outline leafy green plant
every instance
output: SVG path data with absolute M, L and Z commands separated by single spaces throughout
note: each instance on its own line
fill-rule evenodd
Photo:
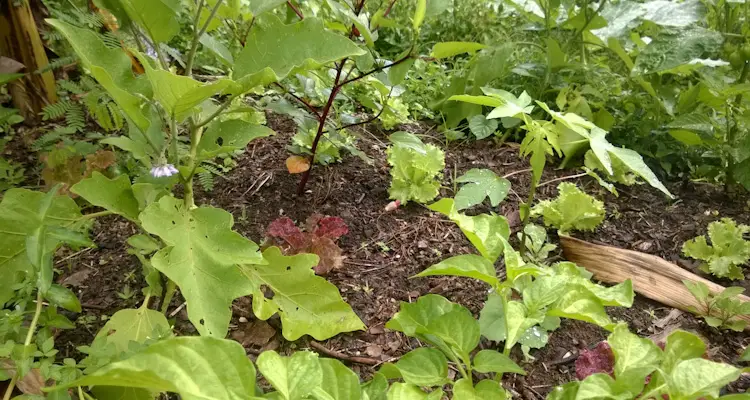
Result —
M 547 231 L 543 227 L 530 223 L 524 227 L 524 231 L 525 235 L 521 233 L 517 234 L 519 241 L 524 239 L 524 235 L 526 240 L 525 247 L 527 250 L 526 258 L 534 264 L 543 264 L 548 257 L 550 252 L 554 251 L 558 246 L 548 242 Z
M 550 331 L 557 329 L 561 318 L 579 319 L 611 330 L 614 324 L 605 311 L 604 306 L 631 306 L 634 298 L 632 283 L 628 281 L 608 288 L 590 282 L 591 274 L 572 263 L 562 262 L 548 267 L 527 263 L 508 243 L 510 229 L 505 217 L 492 214 L 467 216 L 457 211 L 453 199 L 442 199 L 428 207 L 446 216 L 458 225 L 472 244 L 476 247 L 480 255 L 468 254 L 451 257 L 422 271 L 417 277 L 444 275 L 470 277 L 487 283 L 490 287 L 490 293 L 479 318 L 481 335 L 491 340 L 504 343 L 504 354 L 508 354 L 517 343 L 528 356 L 530 348 L 540 348 L 546 345 Z M 495 262 L 504 254 L 506 279 L 501 281 L 495 269 Z
M 464 184 L 456 193 L 454 198 L 456 209 L 461 210 L 480 204 L 487 198 L 489 198 L 491 207 L 495 207 L 504 200 L 507 195 L 510 188 L 510 182 L 506 179 L 498 176 L 492 171 L 485 169 L 472 169 L 456 179 L 455 182 Z
M 438 195 L 443 170 L 445 166 L 444 152 L 434 145 L 423 143 L 416 135 L 405 132 L 396 132 L 390 136 L 391 145 L 387 151 L 387 159 L 391 168 L 390 172 L 392 179 L 389 191 L 390 198 L 405 204 L 409 201 L 424 203 L 431 201 Z
M 721 293 L 713 294 L 704 282 L 683 281 L 683 282 L 690 292 L 701 305 L 699 309 L 695 308 L 691 309 L 692 312 L 702 317 L 709 326 L 717 328 L 741 331 L 746 327 L 747 321 L 737 318 L 746 315 L 750 315 L 750 302 L 743 302 L 738 296 L 743 293 L 744 289 L 740 287 L 731 287 L 724 289 Z
M 700 266 L 701 270 L 721 278 L 738 279 L 744 279 L 744 274 L 741 265 L 750 260 L 750 241 L 744 239 L 743 235 L 750 233 L 750 226 L 739 224 L 729 218 L 723 218 L 719 221 L 711 222 L 708 226 L 708 237 L 711 242 L 710 246 L 705 235 L 699 236 L 684 243 L 682 249 L 683 255 L 704 261 Z
M 598 346 L 592 351 L 598 353 L 587 359 L 599 361 L 587 366 L 585 376 L 580 376 L 579 363 L 575 364 L 581 380 L 568 383 L 553 390 L 547 397 L 551 400 L 583 399 L 588 397 L 629 399 L 646 398 L 691 399 L 710 398 L 720 398 L 720 391 L 726 385 L 739 378 L 742 370 L 734 366 L 705 359 L 706 346 L 700 338 L 692 333 L 676 330 L 667 337 L 662 349 L 652 341 L 629 332 L 625 324 L 619 324 L 607 340 L 608 346 Z M 730 394 L 727 399 L 734 397 Z
M 574 230 L 593 230 L 601 224 L 605 217 L 604 203 L 596 199 L 579 189 L 575 184 L 564 182 L 558 185 L 558 197 L 552 200 L 547 200 L 541 201 L 531 209 L 531 216 L 542 216 L 544 221 L 545 225 L 555 227 L 561 232 L 565 233 Z

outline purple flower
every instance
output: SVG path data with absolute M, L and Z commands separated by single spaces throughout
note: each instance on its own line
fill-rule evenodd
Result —
M 179 172 L 172 164 L 166 164 L 164 165 L 154 166 L 150 172 L 152 176 L 157 178 L 173 176 Z

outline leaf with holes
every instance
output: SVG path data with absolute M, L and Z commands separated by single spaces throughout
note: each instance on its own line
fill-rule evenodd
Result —
M 318 340 L 327 339 L 339 333 L 363 329 L 365 327 L 348 304 L 344 302 L 335 286 L 324 279 L 315 275 L 312 268 L 318 264 L 318 257 L 311 254 L 302 254 L 291 256 L 284 256 L 276 246 L 263 251 L 263 257 L 267 264 L 263 265 L 247 263 L 240 266 L 241 273 L 251 282 L 253 298 L 253 311 L 258 318 L 265 320 L 278 313 L 281 319 L 283 336 L 288 340 L 295 340 L 307 333 Z
M 163 273 L 178 285 L 187 302 L 188 316 L 201 334 L 219 337 L 226 336 L 231 315 L 230 305 L 233 299 L 253 293 L 255 288 L 252 282 L 247 279 L 237 264 L 263 263 L 257 245 L 232 230 L 233 216 L 226 211 L 211 207 L 204 207 L 188 210 L 182 201 L 167 195 L 144 209 L 139 218 L 146 232 L 159 236 L 167 245 L 151 258 L 152 266 Z
M 206 130 L 198 147 L 198 156 L 199 160 L 211 159 L 223 153 L 229 153 L 236 150 L 243 150 L 249 142 L 256 139 L 270 136 L 276 133 L 266 126 L 251 123 L 238 119 L 230 119 L 232 120 L 217 121 L 211 124 Z
M 122 309 L 113 314 L 101 330 L 97 333 L 96 338 L 103 338 L 106 343 L 114 345 L 118 352 L 124 352 L 128 350 L 130 342 L 143 343 L 150 339 L 158 339 L 161 335 L 171 333 L 171 327 L 163 313 L 143 307 L 136 309 Z
M 490 170 L 486 169 L 471 169 L 455 181 L 464 184 L 459 190 L 454 199 L 456 210 L 462 210 L 483 202 L 485 198 L 489 197 L 492 207 L 496 207 L 507 195 L 510 189 L 510 182 L 506 179 L 498 176 Z

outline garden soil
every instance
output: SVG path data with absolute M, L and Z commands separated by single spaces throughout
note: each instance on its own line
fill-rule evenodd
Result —
M 367 379 L 381 362 L 394 361 L 420 343 L 383 326 L 398 311 L 400 302 L 409 302 L 431 292 L 468 307 L 477 317 L 489 289 L 485 284 L 466 278 L 442 277 L 410 278 L 422 270 L 451 256 L 475 251 L 454 223 L 418 204 L 409 204 L 392 211 L 386 211 L 390 178 L 385 156 L 388 135 L 374 128 L 356 130 L 359 148 L 371 158 L 371 165 L 354 156 L 327 167 L 315 166 L 304 196 L 295 196 L 300 175 L 291 175 L 286 171 L 287 146 L 296 126 L 285 117 L 268 114 L 269 125 L 278 135 L 251 143 L 234 170 L 217 179 L 213 192 L 199 192 L 197 203 L 224 208 L 235 216 L 235 229 L 260 244 L 269 223 L 282 215 L 302 222 L 314 212 L 344 218 L 350 232 L 338 241 L 346 257 L 342 266 L 327 276 L 365 324 L 368 330 L 344 334 L 320 343 L 303 338 L 291 344 L 282 338 L 278 318 L 258 322 L 252 315 L 250 298 L 234 301 L 230 336 L 243 344 L 252 359 L 263 350 L 274 349 L 283 353 L 306 348 L 340 358 Z M 605 201 L 608 219 L 594 232 L 574 235 L 585 240 L 655 254 L 697 273 L 696 264 L 681 257 L 682 242 L 705 232 L 708 223 L 726 216 L 750 224 L 747 198 L 729 198 L 716 186 L 686 181 L 667 185 L 677 198 L 672 201 L 648 185 L 618 187 L 619 198 L 607 192 L 592 179 L 572 171 L 547 168 L 537 196 L 541 199 L 555 197 L 559 180 L 574 182 L 586 191 Z M 57 267 L 63 271 L 59 281 L 78 291 L 85 313 L 77 315 L 78 329 L 60 332 L 56 343 L 63 357 L 82 358 L 75 346 L 89 344 L 107 316 L 122 308 L 137 306 L 143 300 L 139 289 L 143 284 L 138 260 L 126 252 L 125 238 L 137 232 L 134 226 L 120 218 L 113 216 L 97 219 L 92 231 L 98 248 L 58 256 Z M 606 338 L 606 331 L 582 322 L 565 320 L 544 349 L 531 351 L 532 359 L 526 361 L 519 350 L 511 355 L 527 372 L 526 376 L 506 375 L 504 385 L 515 397 L 530 400 L 542 399 L 555 386 L 575 379 L 574 362 L 579 352 Z M 507 216 L 515 235 L 521 225 L 517 208 L 528 191 L 530 175 L 528 164 L 519 157 L 516 143 L 499 145 L 488 140 L 466 144 L 452 144 L 447 147 L 442 196 L 453 196 L 453 178 L 472 168 L 488 168 L 512 181 L 512 191 L 494 212 Z M 738 364 L 740 352 L 750 344 L 750 337 L 743 332 L 718 332 L 692 316 L 638 296 L 632 309 L 609 308 L 612 318 L 627 322 L 632 332 L 658 338 L 677 328 L 693 331 L 708 341 L 712 359 Z M 170 307 L 178 334 L 197 334 L 187 319 L 183 298 L 177 294 Z M 413 124 L 401 128 L 422 135 L 423 139 L 445 148 L 437 133 L 424 124 Z M 750 377 L 745 376 L 727 388 L 731 392 L 742 392 L 750 388 Z M 497 348 L 497 344 L 482 339 L 481 348 Z M 492 211 L 480 205 L 471 212 Z M 552 261 L 563 260 L 559 248 Z M 137 293 L 128 299 L 127 288 Z M 750 288 L 747 280 L 740 283 Z

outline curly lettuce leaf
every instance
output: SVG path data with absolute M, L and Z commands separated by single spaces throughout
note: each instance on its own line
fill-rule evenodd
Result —
M 545 225 L 549 226 L 553 226 L 562 232 L 567 232 L 571 230 L 595 230 L 604 219 L 605 215 L 604 204 L 577 188 L 574 184 L 565 182 L 558 185 L 559 195 L 556 199 L 542 201 L 531 209 L 532 216 L 543 216 Z

